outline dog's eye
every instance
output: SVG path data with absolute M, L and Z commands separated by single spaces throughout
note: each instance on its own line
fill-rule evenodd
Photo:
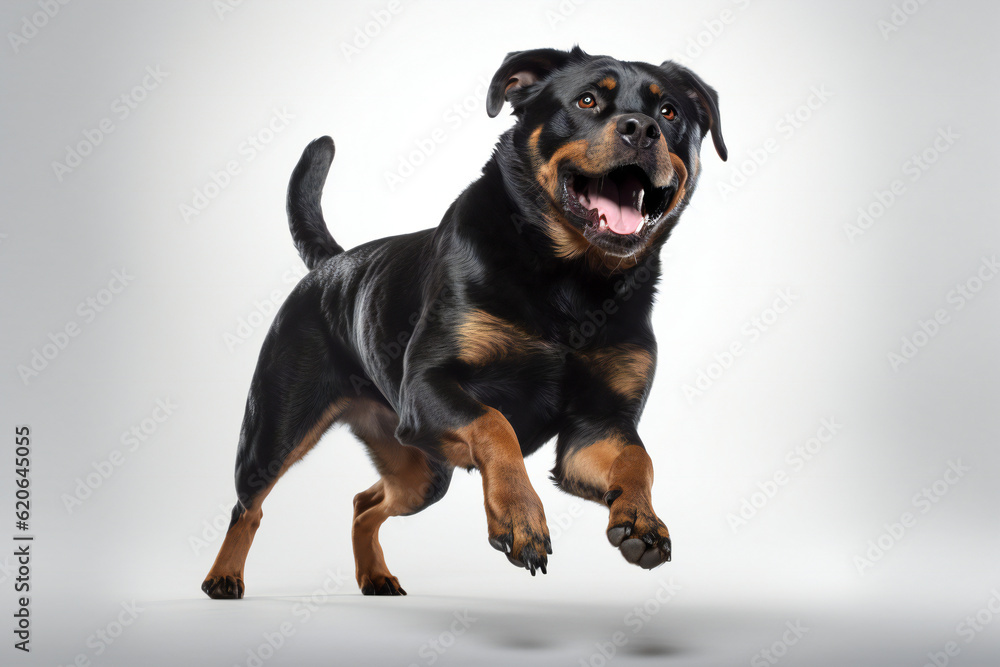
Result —
M 668 120 L 673 120 L 676 116 L 676 111 L 670 104 L 666 104 L 661 107 L 660 112 L 662 116 Z
M 580 108 L 586 109 L 590 109 L 596 107 L 596 99 L 592 94 L 588 93 L 580 97 L 577 103 Z

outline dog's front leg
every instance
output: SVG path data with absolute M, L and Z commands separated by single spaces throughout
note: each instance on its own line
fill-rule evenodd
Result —
M 443 373 L 432 371 L 414 372 L 413 368 L 403 387 L 399 427 L 395 435 L 402 443 L 419 447 L 446 459 L 453 466 L 479 469 L 482 476 L 490 544 L 505 554 L 510 562 L 535 574 L 537 570 L 546 573 L 547 554 L 551 554 L 551 543 L 541 501 L 530 483 L 517 437 L 510 423 L 498 410 L 480 403 L 465 393 L 458 383 Z
M 553 475 L 561 488 L 578 496 L 607 504 L 610 509 L 607 537 L 613 546 L 618 547 L 626 560 L 647 569 L 655 567 L 671 559 L 671 541 L 667 528 L 652 509 L 651 494 L 653 471 L 651 460 L 638 436 L 633 429 L 626 427 L 598 435 L 592 431 L 561 435 L 557 449 L 557 464 Z

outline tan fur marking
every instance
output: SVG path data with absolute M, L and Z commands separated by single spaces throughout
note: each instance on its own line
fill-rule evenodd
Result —
M 545 216 L 547 231 L 555 247 L 556 255 L 567 260 L 586 255 L 599 265 L 611 264 L 612 260 L 605 257 L 605 253 L 591 245 L 579 230 L 566 220 L 565 215 L 554 203 L 561 200 L 559 177 L 559 169 L 562 164 L 568 162 L 580 170 L 592 173 L 604 172 L 613 155 L 615 127 L 609 123 L 601 140 L 593 144 L 581 139 L 562 145 L 543 165 L 537 147 L 537 136 L 540 132 L 540 127 L 532 137 L 536 138 L 534 156 L 537 181 L 550 198 L 549 214 Z M 614 258 L 615 265 L 619 262 L 618 258 Z
M 549 214 L 544 217 L 548 234 L 553 242 L 556 256 L 566 259 L 569 259 L 585 255 L 593 247 L 580 231 L 571 225 L 560 212 L 551 206 Z
M 651 494 L 651 488 L 653 481 L 653 469 L 650 457 L 644 448 L 638 445 L 626 445 L 615 459 L 609 471 L 610 488 L 624 488 L 648 500 Z
M 599 501 L 610 485 L 610 472 L 615 460 L 627 444 L 620 438 L 614 437 L 598 441 L 576 450 L 567 456 L 562 465 L 564 484 L 570 488 L 579 491 L 592 489 L 595 493 L 591 499 Z
M 662 94 L 662 90 L 657 84 L 653 83 L 654 84 L 650 84 L 649 88 L 652 93 L 656 96 L 660 96 Z
M 567 454 L 561 463 L 560 487 L 585 499 L 610 503 L 608 535 L 614 545 L 621 544 L 626 559 L 645 568 L 655 567 L 670 558 L 669 531 L 653 510 L 651 505 L 653 469 L 649 455 L 641 444 L 628 442 L 624 437 L 613 436 L 593 443 Z M 633 555 L 627 555 L 622 538 L 626 536 L 633 540 L 639 538 L 646 542 L 645 553 L 634 554 L 634 541 L 629 548 Z M 617 539 L 612 539 L 612 529 L 616 529 Z M 630 533 L 619 532 L 623 528 L 630 529 Z
M 539 146 L 540 137 L 543 127 L 539 125 L 529 136 L 529 153 L 534 169 L 536 181 L 541 189 L 547 193 L 550 197 L 548 214 L 544 218 L 547 231 L 554 244 L 557 256 L 564 258 L 572 258 L 585 254 L 590 245 L 579 231 L 570 224 L 553 202 L 559 200 L 558 191 L 558 160 L 555 156 L 544 164 Z M 576 142 L 581 145 L 586 142 Z
M 402 445 L 393 435 L 400 419 L 393 410 L 375 401 L 354 399 L 344 414 L 343 420 L 350 424 L 352 430 L 364 443 L 382 478 L 371 487 L 356 495 L 354 501 L 354 520 L 352 526 L 352 542 L 356 566 L 356 577 L 359 587 L 370 592 L 378 590 L 388 582 L 391 588 L 402 590 L 397 579 L 388 571 L 378 537 L 379 527 L 390 517 L 408 514 L 418 510 L 425 502 L 432 489 L 433 475 L 425 453 L 414 447 Z
M 456 439 L 452 441 L 446 441 L 441 444 L 441 450 L 449 464 L 455 467 L 468 469 L 476 467 L 476 463 L 472 455 L 472 451 L 470 446 L 464 442 Z
M 245 561 L 256 532 L 259 527 L 262 516 L 262 510 L 258 506 L 252 509 L 246 510 L 233 526 L 227 532 L 223 544 L 205 580 L 226 577 L 234 577 L 237 581 L 242 582 L 244 578 Z
M 650 501 L 653 472 L 651 460 L 642 446 L 630 443 L 620 436 L 615 435 L 595 442 L 580 448 L 567 455 L 562 464 L 562 488 L 587 499 L 602 502 L 605 494 L 611 490 L 621 490 L 627 493 L 631 502 L 642 500 Z
M 510 424 L 502 414 L 494 408 L 484 406 L 484 414 L 466 425 L 448 433 L 442 438 L 446 443 L 463 446 L 468 449 L 468 456 L 479 469 L 501 465 L 524 469 L 524 464 L 516 436 Z M 462 451 L 456 448 L 452 451 Z
M 586 354 L 596 375 L 605 381 L 614 392 L 631 400 L 638 400 L 647 387 L 654 363 L 653 356 L 646 350 L 636 345 L 625 345 L 597 350 Z
M 280 470 L 263 495 L 266 496 L 280 478 L 293 465 L 302 459 L 318 443 L 322 436 L 330 427 L 343 414 L 349 403 L 347 400 L 339 400 L 330 405 L 316 423 L 307 433 L 295 448 L 286 457 Z
M 566 259 L 585 257 L 593 269 L 610 271 L 631 268 L 638 264 L 643 253 L 624 258 L 612 256 L 588 242 L 582 232 L 569 222 L 558 204 L 561 200 L 559 169 L 566 162 L 585 173 L 604 173 L 615 160 L 618 143 L 614 122 L 608 122 L 601 139 L 592 143 L 582 139 L 560 146 L 548 160 L 543 160 L 539 146 L 542 127 L 535 128 L 529 138 L 529 151 L 534 169 L 536 181 L 549 198 L 549 211 L 544 217 L 547 234 L 552 241 L 557 256 Z M 667 187 L 675 177 L 679 180 L 678 188 L 668 207 L 667 213 L 683 200 L 688 174 L 682 160 L 668 149 L 665 138 L 662 134 L 657 149 L 661 157 L 657 173 L 650 175 L 656 187 Z M 667 226 L 663 226 L 649 244 L 665 232 Z
M 316 445 L 330 425 L 339 418 L 347 405 L 347 401 L 338 401 L 331 404 L 316 423 L 290 453 L 286 457 L 280 469 L 268 486 L 251 499 L 244 512 L 227 532 L 220 550 L 206 579 L 225 577 L 233 577 L 242 583 L 246 558 L 262 517 L 262 504 L 282 475 L 296 462 L 300 460 Z
M 593 173 L 602 173 L 606 171 L 614 153 L 615 139 L 616 132 L 614 123 L 609 122 L 606 126 L 601 140 L 591 143 L 583 139 L 570 142 L 559 147 L 552 156 L 538 171 L 538 180 L 550 195 L 553 201 L 559 201 L 559 187 L 558 170 L 562 163 L 569 162 L 582 171 Z
M 482 474 L 488 525 L 491 537 L 513 531 L 513 553 L 517 554 L 523 546 L 548 534 L 541 503 L 529 480 L 516 434 L 507 419 L 494 408 L 484 406 L 485 413 L 465 426 L 445 434 L 442 439 L 447 446 L 443 449 L 450 463 L 457 466 L 471 460 Z
M 682 200 L 685 194 L 685 188 L 687 181 L 687 170 L 681 158 L 674 153 L 669 153 L 669 157 L 679 181 L 677 189 L 667 209 L 668 214 Z
M 534 157 L 540 160 L 540 154 L 538 146 L 543 126 L 539 126 L 533 131 L 529 137 L 529 146 Z
M 378 459 L 378 467 L 383 477 L 367 490 L 356 495 L 354 502 L 355 513 L 352 525 L 352 543 L 356 567 L 356 581 L 362 589 L 377 589 L 387 582 L 396 588 L 400 588 L 398 579 L 391 574 L 385 562 L 384 554 L 379 541 L 379 528 L 388 518 L 411 513 L 422 505 L 430 486 L 432 476 L 425 454 L 416 448 L 402 445 L 396 441 L 365 440 L 373 457 Z
M 599 86 L 605 88 L 609 90 L 613 90 L 617 85 L 617 81 L 611 76 L 607 76 L 598 83 Z
M 555 202 L 559 200 L 559 188 L 558 169 L 561 164 L 568 161 L 577 166 L 586 169 L 584 165 L 588 164 L 588 152 L 591 148 L 591 144 L 581 139 L 560 146 L 546 163 L 539 174 L 539 181 Z
M 476 309 L 467 314 L 464 320 L 458 327 L 456 332 L 460 351 L 458 357 L 463 362 L 476 365 L 483 365 L 511 355 L 529 351 L 545 346 L 542 342 L 514 324 L 481 310 Z

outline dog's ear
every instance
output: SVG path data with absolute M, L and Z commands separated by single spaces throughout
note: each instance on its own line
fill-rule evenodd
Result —
M 728 151 L 722 135 L 721 120 L 718 107 L 718 95 L 716 91 L 692 71 L 672 61 L 665 61 L 660 68 L 672 79 L 678 81 L 690 97 L 699 107 L 705 116 L 701 120 L 702 136 L 710 131 L 715 149 L 722 160 L 727 161 Z
M 566 64 L 576 52 L 583 53 L 577 49 L 571 52 L 554 49 L 536 49 L 527 51 L 511 52 L 506 56 L 501 66 L 492 78 L 487 95 L 487 112 L 491 118 L 496 117 L 500 112 L 505 101 L 510 100 L 511 92 L 528 87 L 542 80 L 552 72 Z

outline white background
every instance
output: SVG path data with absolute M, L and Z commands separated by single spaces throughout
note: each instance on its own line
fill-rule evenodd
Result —
M 960 630 L 1000 589 L 997 469 L 998 280 L 976 282 L 981 267 L 1000 250 L 995 211 L 997 5 L 985 2 L 579 2 L 401 2 L 391 14 L 386 2 L 244 2 L 225 11 L 221 2 L 70 2 L 48 19 L 35 1 L 5 2 L 0 22 L 7 37 L 0 46 L 3 215 L 0 230 L 3 449 L 0 536 L 13 535 L 13 426 L 28 423 L 33 431 L 33 651 L 28 657 L 12 649 L 13 559 L 0 557 L 1 663 L 68 665 L 80 655 L 96 665 L 254 664 L 251 654 L 287 621 L 294 631 L 264 664 L 600 664 L 615 631 L 625 637 L 609 664 L 771 665 L 758 651 L 775 643 L 784 665 L 922 665 L 954 640 L 953 665 L 996 664 L 1000 619 L 970 636 Z M 512 117 L 487 118 L 484 86 L 509 50 L 578 44 L 591 53 L 658 63 L 671 57 L 687 64 L 718 90 L 730 161 L 722 164 L 706 140 L 700 190 L 669 243 L 654 320 L 661 352 L 655 387 L 640 429 L 657 469 L 653 503 L 673 534 L 674 561 L 650 573 L 628 565 L 604 538 L 607 510 L 560 493 L 548 481 L 551 445 L 527 461 L 555 535 L 548 575 L 532 578 L 487 546 L 480 477 L 459 472 L 444 500 L 419 516 L 390 520 L 381 531 L 387 562 L 410 594 L 406 599 L 363 599 L 355 587 L 349 535 L 352 497 L 377 476 L 347 430 L 334 430 L 271 494 L 247 567 L 247 600 L 210 601 L 199 592 L 233 505 L 232 467 L 247 388 L 270 315 L 302 271 L 284 220 L 284 191 L 291 169 L 308 140 L 329 133 L 339 146 L 323 204 L 334 235 L 343 246 L 435 225 L 450 202 L 477 174 Z M 133 452 L 120 438 L 151 415 L 159 399 L 177 406 Z M 80 331 L 34 376 L 18 371 L 72 322 Z M 825 418 L 841 426 L 800 469 L 785 456 L 814 437 Z M 109 647 L 92 638 L 134 600 L 144 610 Z M 947 318 L 905 364 L 889 361 L 939 309 Z M 68 174 L 53 168 L 108 118 L 113 127 Z M 79 504 L 66 501 L 117 449 L 122 461 Z M 101 297 L 116 270 L 133 277 L 92 319 L 79 303 Z M 343 575 L 303 621 L 300 604 L 331 575 Z M 861 208 L 883 213 L 860 233 L 848 234 Z M 476 617 L 469 630 L 449 639 L 453 612 Z M 810 629 L 799 641 L 781 646 L 788 621 Z M 232 160 L 240 170 L 220 190 L 211 181 Z M 979 292 L 959 310 L 953 289 L 965 283 Z M 772 319 L 779 290 L 794 294 L 791 308 Z M 214 195 L 186 221 L 180 205 L 194 205 L 197 192 Z M 908 511 L 915 523 L 893 537 L 886 529 Z M 930 504 L 913 499 L 936 482 L 945 491 Z M 967 470 L 954 484 L 940 483 L 951 462 Z M 746 500 L 759 506 L 743 525 L 732 523 Z M 629 612 L 644 605 L 654 612 L 636 628 Z M 140 91 L 148 67 L 167 74 Z M 414 167 L 398 184 L 389 182 L 404 162 Z M 234 345 L 242 320 L 259 324 Z M 744 351 L 731 361 L 723 354 L 737 341 Z M 778 472 L 787 482 L 759 495 Z M 771 323 L 752 339 L 755 317 Z M 122 94 L 135 106 L 122 118 Z

